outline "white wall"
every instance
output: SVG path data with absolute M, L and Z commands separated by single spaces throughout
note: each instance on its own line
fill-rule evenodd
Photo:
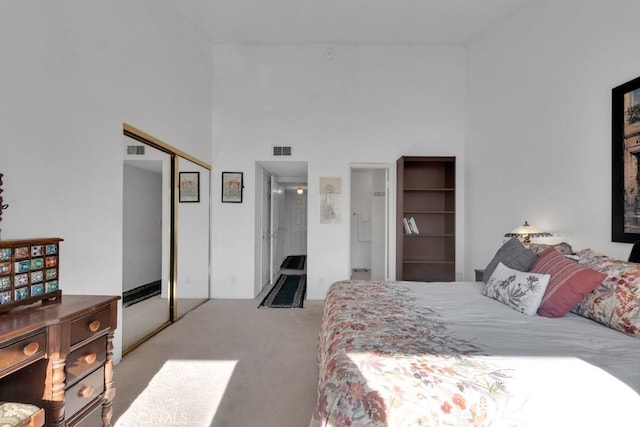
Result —
M 613 256 L 627 258 L 631 245 L 611 242 L 611 89 L 640 75 L 640 56 L 637 52 L 640 38 L 640 9 L 637 0 L 618 0 L 613 2 L 598 0 L 541 0 L 530 3 L 516 15 L 496 26 L 469 46 L 466 148 L 466 233 L 465 240 L 467 260 L 466 277 L 472 278 L 472 268 L 484 268 L 502 242 L 504 233 L 528 220 L 530 224 L 551 232 L 559 233 L 577 249 L 589 247 Z
M 180 300 L 185 299 L 208 299 L 210 291 L 209 273 L 209 261 L 210 257 L 209 250 L 210 198 L 210 171 L 203 167 L 183 158 L 178 158 L 178 168 L 180 172 L 199 172 L 199 202 L 187 202 L 179 203 L 177 211 L 178 228 L 177 233 L 178 249 L 177 260 L 177 296 Z M 182 311 L 178 302 L 179 311 Z
M 160 1 L 143 0 L 131 1 L 63 0 L 54 2 L 9 0 L 0 2 L 0 51 L 3 57 L 0 72 L 0 169 L 4 174 L 4 200 L 12 206 L 2 216 L 3 239 L 54 236 L 62 237 L 60 286 L 64 294 L 99 294 L 120 295 L 122 291 L 123 167 L 122 144 L 122 124 L 127 122 L 199 158 L 211 159 L 211 52 L 201 46 L 190 28 Z M 118 361 L 121 353 L 121 330 L 116 330 L 115 356 Z
M 319 224 L 319 177 L 342 177 L 342 205 L 344 213 L 348 214 L 350 162 L 393 163 L 402 155 L 455 155 L 464 166 L 465 80 L 465 49 L 453 46 L 372 46 L 344 45 L 332 46 L 335 52 L 334 60 L 324 59 L 324 45 L 216 45 L 214 49 L 213 132 L 213 170 L 245 171 L 245 191 L 243 204 L 213 203 L 212 257 L 213 297 L 250 298 L 254 296 L 254 269 L 245 265 L 254 261 L 255 169 L 254 162 L 271 160 L 272 145 L 293 145 L 293 160 L 308 161 L 308 298 L 323 298 L 331 282 L 349 277 L 349 219 L 345 214 L 340 224 Z M 464 236 L 464 167 L 459 169 L 458 206 L 458 236 Z M 220 173 L 213 173 L 214 201 L 220 200 Z M 462 269 L 463 259 L 461 253 L 457 263 Z

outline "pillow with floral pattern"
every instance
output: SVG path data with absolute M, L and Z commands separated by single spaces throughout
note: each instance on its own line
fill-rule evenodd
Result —
M 554 248 L 563 255 L 573 255 L 573 248 L 569 243 L 565 242 L 559 242 L 561 243 L 553 244 L 530 243 L 526 243 L 523 245 L 535 253 L 540 255 L 546 251 L 550 248 Z
M 573 308 L 572 312 L 603 324 L 611 328 L 635 337 L 640 338 L 640 265 L 611 258 L 589 249 L 585 249 L 576 253 L 579 257 L 578 262 L 592 269 L 603 273 L 607 276 L 601 284 L 588 294 Z
M 500 262 L 493 272 L 482 292 L 484 295 L 501 302 L 519 312 L 531 316 L 535 315 L 540 305 L 550 279 L 550 274 L 538 274 L 520 271 L 509 268 Z

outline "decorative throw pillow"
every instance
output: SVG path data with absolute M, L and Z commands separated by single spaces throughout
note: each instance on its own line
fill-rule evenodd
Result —
M 528 271 L 539 256 L 525 247 L 519 239 L 514 237 L 506 242 L 496 253 L 494 257 L 485 269 L 483 277 L 483 282 L 487 283 L 497 265 L 501 262 L 506 266 L 513 269 L 521 271 Z
M 578 262 L 606 275 L 606 279 L 575 306 L 572 312 L 603 324 L 611 328 L 640 339 L 640 265 L 611 258 L 589 249 L 585 249 L 576 253 L 580 258 Z
M 530 270 L 531 273 L 549 274 L 551 277 L 538 311 L 539 315 L 547 317 L 560 317 L 570 312 L 572 308 L 590 292 L 602 283 L 607 276 L 602 273 L 593 270 L 567 258 L 551 246 L 543 253 L 539 257 Z
M 550 276 L 547 274 L 536 274 L 528 272 L 523 272 L 511 269 L 500 262 L 489 279 L 482 293 L 487 296 L 501 302 L 522 313 L 531 316 L 535 315 L 549 282 Z
M 569 243 L 565 242 L 555 244 L 549 244 L 531 243 L 525 244 L 525 248 L 526 247 L 535 253 L 539 255 L 543 253 L 550 248 L 554 248 L 563 255 L 573 255 L 573 248 Z

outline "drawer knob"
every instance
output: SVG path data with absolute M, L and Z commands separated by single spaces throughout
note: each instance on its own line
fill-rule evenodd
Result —
M 23 348 L 23 354 L 26 356 L 31 356 L 35 354 L 39 349 L 39 343 L 37 342 L 32 342 L 28 344 Z
M 92 386 L 84 386 L 80 388 L 78 392 L 78 396 L 84 398 L 88 398 L 92 396 L 94 392 L 94 387 Z
M 97 354 L 94 352 L 87 354 L 84 356 L 84 360 L 86 364 L 92 364 L 96 361 L 97 357 Z
M 91 332 L 95 332 L 99 330 L 101 325 L 101 323 L 99 320 L 95 320 L 91 322 L 90 322 L 88 327 Z

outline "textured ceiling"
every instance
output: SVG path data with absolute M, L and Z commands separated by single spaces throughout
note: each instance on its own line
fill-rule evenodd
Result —
M 362 44 L 467 43 L 495 23 L 514 12 L 529 0 L 230 0 L 169 0 L 171 6 L 198 26 L 212 43 L 345 43 Z

